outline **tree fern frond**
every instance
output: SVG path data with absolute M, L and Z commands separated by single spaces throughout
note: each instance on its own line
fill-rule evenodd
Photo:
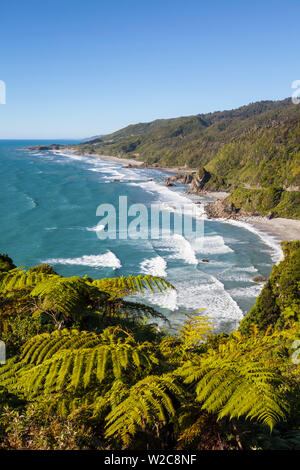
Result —
M 219 351 L 210 351 L 201 357 L 190 360 L 177 371 L 184 379 L 185 383 L 194 383 L 197 399 L 202 404 L 202 408 L 213 413 L 217 413 L 219 418 L 225 417 L 236 418 L 244 417 L 261 421 L 272 429 L 275 423 L 283 419 L 287 410 L 287 405 L 282 394 L 281 387 L 284 383 L 284 379 L 276 367 L 276 363 L 269 361 L 267 356 L 261 354 L 262 349 L 267 350 L 273 343 L 273 336 L 256 337 L 258 332 L 254 332 L 254 344 L 249 355 L 248 349 L 251 338 L 244 338 L 241 334 L 233 335 L 231 339 L 219 347 Z
M 174 400 L 184 400 L 184 392 L 178 384 L 176 384 L 175 379 L 169 375 L 164 375 L 160 376 L 149 376 L 135 384 L 128 392 L 128 396 L 117 405 L 110 413 L 107 417 L 107 424 L 106 437 L 120 437 L 125 447 L 140 428 L 142 430 L 155 424 L 161 425 L 165 425 L 168 418 L 174 416 L 175 412 Z
M 92 285 L 97 287 L 99 290 L 109 293 L 112 299 L 120 298 L 127 295 L 131 295 L 144 292 L 148 290 L 154 293 L 157 289 L 157 291 L 162 292 L 168 289 L 175 289 L 172 285 L 163 278 L 149 275 L 140 275 L 136 276 L 123 276 L 116 278 L 98 279 L 92 281 Z
M 0 369 L 0 385 L 7 382 L 16 387 L 23 390 L 29 396 L 36 396 L 37 394 L 50 393 L 66 390 L 86 389 L 92 384 L 100 384 L 106 379 L 111 382 L 115 379 L 119 379 L 129 373 L 134 377 L 150 372 L 158 362 L 150 343 L 137 343 L 131 335 L 124 332 L 119 328 L 108 328 L 100 335 L 90 333 L 64 330 L 60 332 L 56 331 L 50 334 L 39 335 L 31 339 L 25 346 L 19 363 L 13 364 L 13 367 L 7 367 Z M 55 351 L 54 355 L 50 356 L 48 351 Z
M 11 291 L 27 289 L 31 289 L 41 282 L 48 280 L 53 277 L 59 277 L 43 273 L 34 272 L 30 273 L 21 268 L 16 268 L 6 272 L 0 273 L 0 292 L 5 293 Z

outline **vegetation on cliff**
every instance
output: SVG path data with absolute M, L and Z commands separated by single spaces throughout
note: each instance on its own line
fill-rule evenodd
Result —
M 263 215 L 272 210 L 274 217 L 300 218 L 300 111 L 300 107 L 292 104 L 290 98 L 282 101 L 265 101 L 254 103 L 232 110 L 171 119 L 162 119 L 151 122 L 132 125 L 111 134 L 77 145 L 77 151 L 85 153 L 111 155 L 141 159 L 148 165 L 158 164 L 168 166 L 185 166 L 197 169 L 191 183 L 191 193 L 199 193 L 206 191 L 223 191 L 235 189 L 230 200 L 245 212 L 255 212 Z
M 281 330 L 288 322 L 299 322 L 300 318 L 300 241 L 295 242 L 282 242 L 282 247 L 284 254 L 284 258 L 279 264 L 274 266 L 269 279 L 265 285 L 255 304 L 245 319 L 240 323 L 240 329 L 243 333 L 249 332 L 253 323 L 257 324 L 260 330 L 265 330 L 270 327 L 274 326 Z
M 242 187 L 235 188 L 225 200 L 224 202 L 228 204 L 233 204 L 236 210 L 244 213 L 253 214 L 269 215 L 273 217 L 284 217 L 294 219 L 300 219 L 300 191 L 286 191 L 279 187 L 271 186 L 265 189 L 249 189 Z
M 149 164 L 157 163 L 168 166 L 186 166 L 194 168 L 202 167 L 231 183 L 244 182 L 255 186 L 260 185 L 264 187 L 271 185 L 286 187 L 294 186 L 298 188 L 300 184 L 299 168 L 300 164 L 300 108 L 291 103 L 290 98 L 282 101 L 265 101 L 254 103 L 232 110 L 171 119 L 162 119 L 151 122 L 132 125 L 113 133 L 79 145 L 77 150 L 82 152 L 138 158 Z
M 190 186 L 190 193 L 198 193 L 204 191 L 223 191 L 228 190 L 230 186 L 225 182 L 223 178 L 216 174 L 207 171 L 204 167 L 200 167 L 194 175 L 193 179 Z
M 174 335 L 168 334 L 168 322 L 160 313 L 146 305 L 130 301 L 127 296 L 149 290 L 161 292 L 174 288 L 163 279 L 144 275 L 107 279 L 98 279 L 60 276 L 48 265 L 40 265 L 27 271 L 16 268 L 6 254 L 0 259 L 4 262 L 0 275 L 0 335 L 7 348 L 7 363 L 0 366 L 0 447 L 8 449 L 200 449 L 251 449 L 270 448 L 291 449 L 300 448 L 299 365 L 291 361 L 292 344 L 299 336 L 298 320 L 299 296 L 298 256 L 300 251 L 299 244 L 285 244 L 286 260 L 274 270 L 270 279 L 272 298 L 262 303 L 259 315 L 253 313 L 240 331 L 228 335 L 214 334 L 211 320 L 198 314 L 190 315 Z M 265 311 L 267 322 L 262 321 Z

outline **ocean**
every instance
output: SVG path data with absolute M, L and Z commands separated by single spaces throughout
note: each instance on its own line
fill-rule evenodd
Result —
M 155 239 L 114 239 L 100 240 L 97 236 L 96 227 L 100 220 L 95 211 L 100 204 L 111 204 L 117 208 L 119 196 L 127 196 L 129 204 L 142 203 L 148 206 L 161 201 L 169 212 L 176 203 L 194 204 L 196 198 L 204 203 L 211 199 L 207 196 L 199 198 L 187 196 L 185 186 L 166 187 L 163 178 L 171 174 L 157 170 L 124 168 L 122 163 L 106 161 L 92 157 L 25 150 L 29 146 L 54 143 L 51 141 L 0 141 L 0 198 L 1 202 L 0 223 L 1 229 L 0 252 L 8 254 L 18 266 L 30 267 L 45 262 L 50 263 L 58 273 L 65 276 L 86 275 L 97 278 L 143 273 L 163 276 L 176 287 L 176 291 L 171 291 L 166 294 L 149 294 L 144 297 L 145 301 L 165 314 L 174 325 L 182 320 L 183 314 L 202 309 L 203 315 L 211 317 L 217 331 L 229 332 L 235 329 L 253 305 L 262 286 L 253 282 L 253 277 L 260 274 L 268 278 L 273 264 L 280 258 L 281 252 L 278 242 L 266 234 L 256 231 L 245 223 L 204 220 L 204 243 L 178 235 Z M 57 143 L 75 143 L 71 141 L 55 141 Z M 206 258 L 210 262 L 201 262 Z

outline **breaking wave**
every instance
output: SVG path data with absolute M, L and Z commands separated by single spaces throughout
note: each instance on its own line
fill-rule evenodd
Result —
M 191 243 L 180 234 L 175 234 L 170 237 L 164 237 L 160 240 L 156 242 L 153 242 L 153 246 L 162 250 L 166 251 L 170 253 L 168 256 L 171 259 L 180 259 L 184 260 L 187 264 L 198 264 L 198 261 L 196 257 L 195 252 L 191 245 Z
M 141 272 L 155 276 L 164 277 L 168 276 L 167 275 L 166 269 L 167 267 L 167 263 L 162 257 L 158 256 L 150 259 L 147 259 L 140 263 Z
M 83 255 L 82 257 L 72 258 L 54 258 L 43 261 L 44 262 L 53 265 L 59 265 L 57 264 L 66 265 L 79 265 L 96 267 L 110 267 L 113 269 L 119 269 L 122 265 L 118 257 L 111 251 L 107 251 L 106 253 L 99 255 Z
M 193 248 L 197 253 L 208 254 L 223 254 L 233 252 L 231 248 L 225 244 L 223 236 L 205 236 L 203 237 L 199 237 L 195 239 L 192 243 Z

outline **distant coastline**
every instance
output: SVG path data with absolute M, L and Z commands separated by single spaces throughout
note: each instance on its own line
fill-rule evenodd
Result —
M 239 224 L 252 226 L 253 228 L 264 232 L 277 240 L 279 245 L 279 241 L 292 241 L 299 240 L 300 236 L 300 220 L 289 219 L 285 218 L 278 218 L 268 219 L 267 217 L 259 216 L 247 216 L 245 217 L 241 217 L 236 220 L 231 220 L 231 218 L 214 218 L 217 220 L 238 225 Z M 125 165 L 130 165 L 131 168 L 137 168 L 154 169 L 174 173 L 184 174 L 197 170 L 192 168 L 175 167 L 151 166 L 145 165 L 143 161 L 130 158 L 124 158 L 106 155 L 83 153 L 79 154 L 77 150 L 72 147 L 66 147 L 63 149 L 57 148 L 52 151 L 61 155 L 67 152 L 77 155 L 83 155 L 91 157 L 99 158 L 105 161 L 111 161 L 121 163 Z M 228 193 L 221 191 L 213 191 L 209 192 L 203 192 L 203 195 L 208 194 L 215 200 L 227 197 Z M 36 149 L 43 150 L 40 146 Z

